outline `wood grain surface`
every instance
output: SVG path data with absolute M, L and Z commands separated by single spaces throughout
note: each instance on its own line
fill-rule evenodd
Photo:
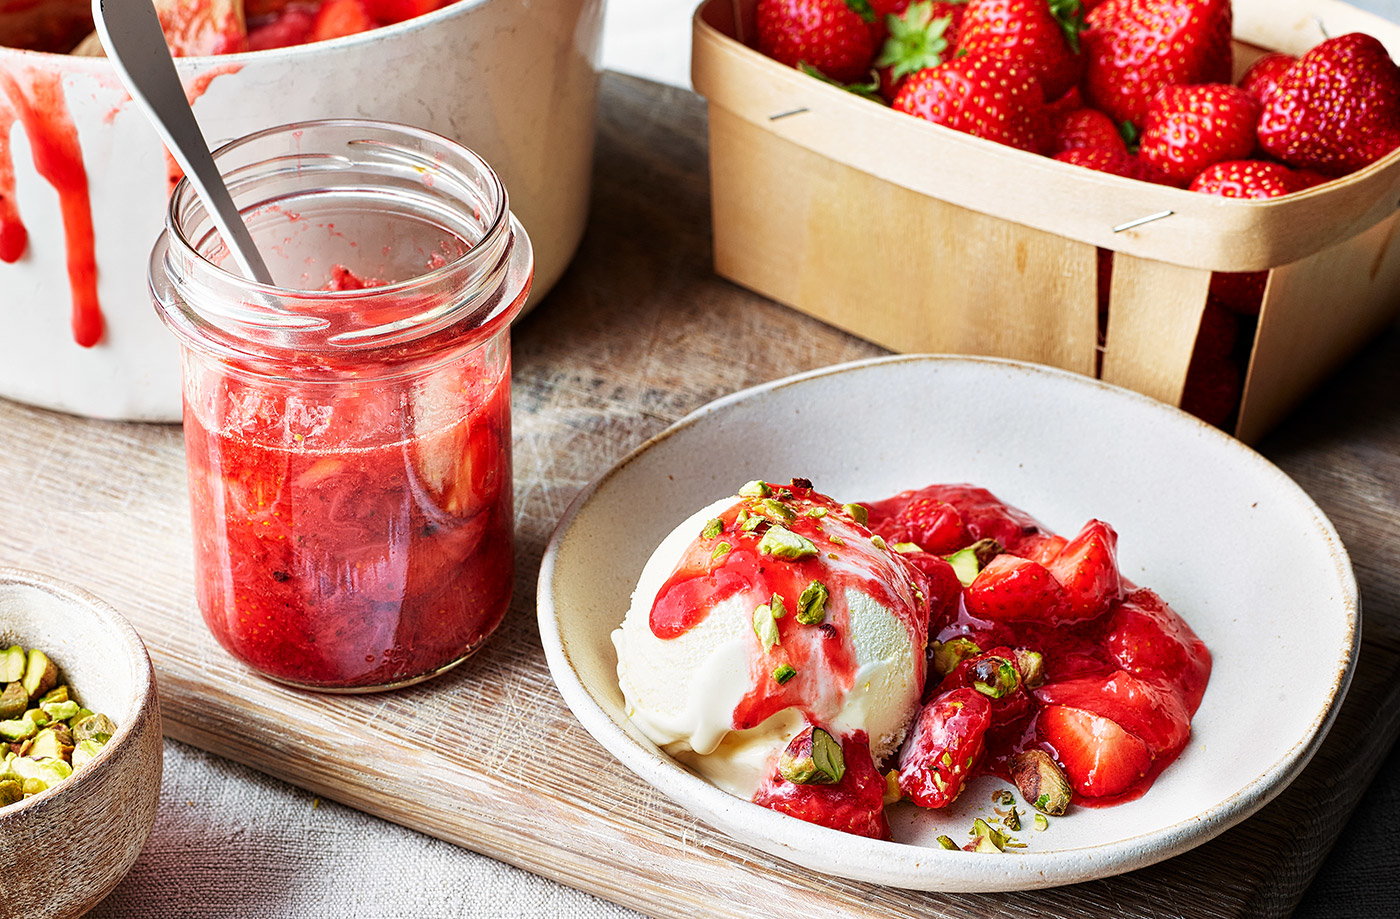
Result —
M 167 733 L 333 798 L 657 916 L 821 915 L 1025 919 L 1281 917 L 1291 910 L 1400 728 L 1400 569 L 1392 564 L 1400 543 L 1400 336 L 1389 332 L 1266 443 L 1265 451 L 1298 479 L 1332 517 L 1354 555 L 1366 608 L 1365 645 L 1349 700 L 1314 764 L 1276 803 L 1214 842 L 1156 867 L 1108 880 L 1032 894 L 950 895 L 913 893 L 818 876 L 738 845 L 695 820 L 620 767 L 573 719 L 552 685 L 537 641 L 533 580 L 552 525 L 577 492 L 643 439 L 716 396 L 790 373 L 879 353 L 879 348 L 716 279 L 711 270 L 703 105 L 689 93 L 609 74 L 605 81 L 592 222 L 578 259 L 556 291 L 519 325 L 515 346 L 515 446 L 520 560 L 513 613 L 487 648 L 458 670 L 421 687 L 369 697 L 322 697 L 285 690 L 246 673 L 213 643 L 194 605 L 182 451 L 177 428 L 84 421 L 0 401 L 0 562 L 47 571 L 95 591 L 126 613 L 148 641 L 158 672 Z

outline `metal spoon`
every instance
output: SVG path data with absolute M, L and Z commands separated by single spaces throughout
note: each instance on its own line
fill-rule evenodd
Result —
M 272 277 L 222 179 L 188 101 L 171 56 L 155 9 L 150 0 L 91 0 L 96 30 L 125 88 L 146 113 L 205 206 L 233 258 L 245 276 L 265 285 L 274 285 Z

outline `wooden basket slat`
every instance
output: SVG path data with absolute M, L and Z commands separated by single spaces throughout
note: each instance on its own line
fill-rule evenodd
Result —
M 1103 380 L 1138 391 L 1170 404 L 1179 404 L 1205 304 L 1211 273 L 1121 254 L 1114 256 L 1110 307 L 1102 375 Z

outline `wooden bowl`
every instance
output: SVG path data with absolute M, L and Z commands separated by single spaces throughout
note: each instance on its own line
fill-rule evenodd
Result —
M 162 770 L 161 725 L 153 671 L 146 649 L 137 633 L 112 607 L 88 593 L 45 576 L 0 567 L 0 644 L 42 648 L 54 661 L 82 704 L 113 719 L 118 730 L 96 758 L 57 787 L 0 809 L 0 836 L 7 854 L 0 919 L 42 916 L 52 919 L 82 915 L 104 897 L 130 869 L 151 831 L 157 806 Z

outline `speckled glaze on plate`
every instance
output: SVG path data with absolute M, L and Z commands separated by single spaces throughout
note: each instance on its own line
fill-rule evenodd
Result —
M 580 495 L 563 518 L 546 551 L 538 588 L 540 630 L 549 666 L 567 703 L 588 731 L 626 766 L 700 818 L 744 843 L 820 873 L 914 889 L 964 892 L 1033 889 L 1100 878 L 1152 864 L 1205 842 L 1252 814 L 1279 793 L 1307 764 L 1330 727 L 1350 680 L 1361 628 L 1357 589 L 1347 554 L 1330 522 L 1294 481 L 1249 448 L 1190 416 L 1142 396 L 1066 372 L 1009 361 L 938 356 L 898 356 L 835 366 L 756 387 L 713 402 L 642 445 Z M 1214 653 L 1214 672 L 1184 753 L 1140 800 L 1107 809 L 1076 808 L 1042 832 L 1022 831 L 1026 850 L 998 855 L 942 850 L 933 840 L 940 832 L 964 841 L 974 816 L 991 815 L 989 792 L 1005 784 L 984 778 L 973 784 L 947 813 L 899 805 L 890 810 L 894 842 L 865 839 L 818 827 L 732 797 L 686 770 L 639 733 L 624 716 L 610 634 L 624 616 L 635 581 L 654 546 L 690 512 L 756 478 L 784 480 L 801 475 L 841 501 L 870 500 L 934 482 L 973 481 L 1063 532 L 1073 532 L 1090 516 L 1105 519 L 1117 528 L 1123 575 L 1158 591 L 1189 621 Z

